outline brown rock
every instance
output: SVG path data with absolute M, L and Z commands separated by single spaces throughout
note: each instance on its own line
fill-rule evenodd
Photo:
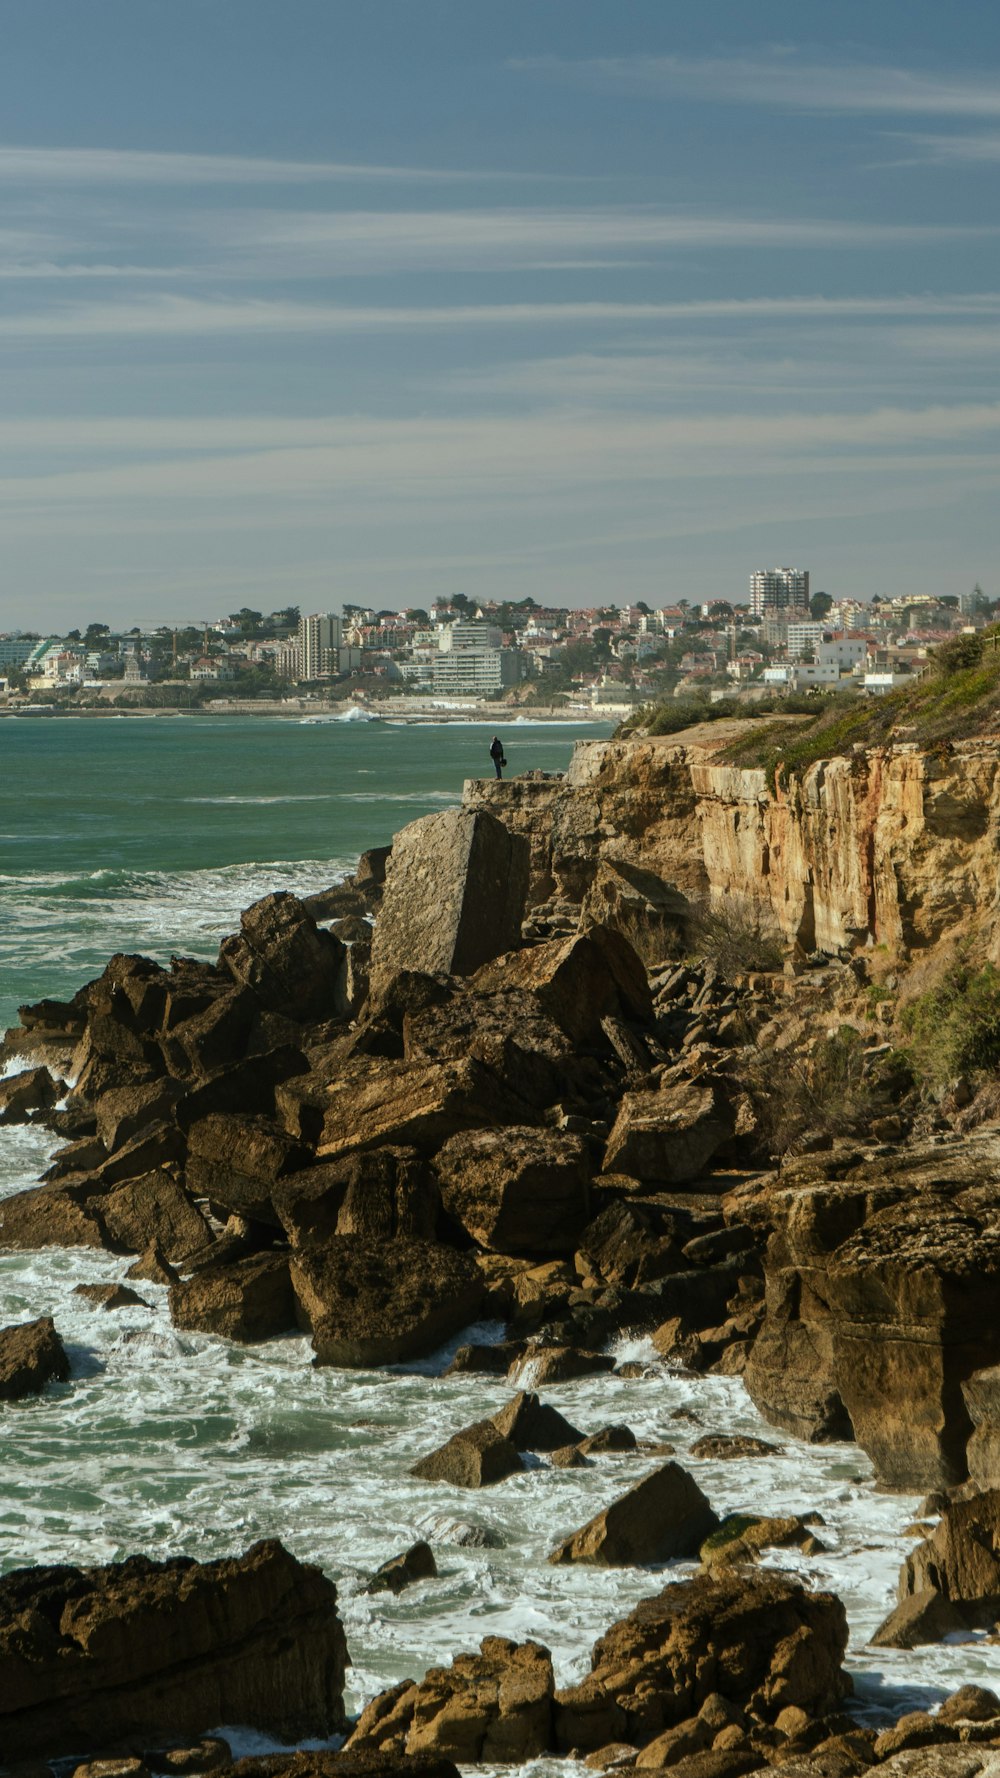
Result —
M 501 1435 L 509 1439 L 517 1451 L 548 1452 L 568 1444 L 578 1443 L 584 1437 L 555 1408 L 541 1402 L 537 1394 L 522 1391 L 505 1407 L 492 1416 L 492 1422 Z
M 28 1121 L 34 1113 L 47 1110 L 55 1105 L 59 1092 L 47 1066 L 40 1066 L 0 1079 L 0 1126 Z
M 171 1111 L 183 1091 L 178 1082 L 168 1079 L 162 1079 L 105 1091 L 96 1102 L 97 1131 L 109 1154 L 133 1139 L 151 1124 L 169 1120 Z
M 710 1568 L 735 1562 L 755 1560 L 761 1550 L 768 1548 L 797 1548 L 808 1554 L 820 1553 L 824 1547 L 814 1534 L 808 1522 L 795 1515 L 780 1517 L 757 1517 L 741 1514 L 732 1514 L 727 1516 L 701 1547 L 700 1554 L 703 1564 Z
M 808 1594 L 788 1575 L 738 1573 L 674 1582 L 613 1626 L 595 1643 L 590 1676 L 556 1695 L 558 1746 L 586 1751 L 618 1738 L 642 1747 L 665 1730 L 693 1716 L 713 1693 L 769 1722 L 793 1704 L 816 1716 L 828 1712 L 851 1690 L 841 1665 L 847 1642 L 847 1620 L 841 1603 L 831 1594 Z
M 995 1624 L 1000 1610 L 1000 1490 L 992 1489 L 949 1503 L 933 1533 L 914 1548 L 900 1569 L 899 1602 L 935 1593 L 957 1611 L 965 1625 L 973 1627 Z M 927 1633 L 940 1614 L 925 1613 L 919 1620 L 922 1640 L 929 1639 Z M 880 1639 L 887 1626 L 883 1625 L 878 1633 Z
M 295 1252 L 292 1262 L 292 1281 L 302 1320 L 312 1333 L 318 1363 L 360 1367 L 397 1363 L 427 1354 L 475 1318 L 483 1302 L 483 1282 L 473 1263 L 463 1254 L 436 1244 L 400 1239 L 370 1242 L 359 1236 L 337 1236 L 322 1245 Z
M 498 1637 L 486 1637 L 478 1655 L 459 1655 L 448 1669 L 432 1668 L 418 1686 L 407 1682 L 378 1697 L 365 1709 L 347 1746 L 348 1754 L 375 1749 L 396 1757 L 429 1751 L 455 1759 L 460 1764 L 491 1763 L 522 1764 L 553 1749 L 552 1701 L 554 1686 L 549 1652 L 534 1642 L 518 1645 Z
M 947 1600 L 933 1587 L 902 1599 L 881 1623 L 871 1638 L 872 1646 L 908 1649 L 943 1640 L 945 1636 L 966 1627 L 961 1611 Z
M 226 1778 L 461 1778 L 458 1767 L 449 1759 L 435 1754 L 385 1755 L 379 1753 L 315 1751 L 311 1750 L 243 1758 L 227 1769 Z
M 433 1064 L 413 1063 L 359 1057 L 348 1063 L 327 1089 L 322 1129 L 317 1144 L 317 1159 L 332 1159 L 355 1150 L 386 1146 L 413 1146 L 432 1153 L 459 1131 L 492 1125 L 524 1123 L 527 1110 L 484 1065 L 471 1059 Z
M 67 1381 L 70 1375 L 69 1361 L 51 1317 L 43 1317 L 34 1321 L 13 1325 L 0 1330 L 0 1401 L 15 1401 L 32 1394 L 40 1394 L 49 1381 Z
M 165 1734 L 196 1735 L 220 1720 L 241 1723 L 283 1740 L 327 1736 L 344 1727 L 343 1686 L 347 1650 L 332 1584 L 315 1568 L 299 1564 L 277 1542 L 258 1543 L 241 1558 L 200 1565 L 186 1558 L 159 1563 L 140 1556 L 101 1569 L 45 1568 L 15 1570 L 0 1580 L 0 1649 L 4 1650 L 5 1679 L 0 1700 L 0 1731 L 6 1760 L 88 1753 L 112 1746 L 142 1749 Z
M 520 989 L 532 992 L 546 1014 L 572 1038 L 580 1042 L 599 1038 L 602 1018 L 612 1013 L 647 1024 L 652 1022 L 652 1005 L 644 966 L 625 938 L 608 928 L 594 925 L 587 933 L 513 952 L 479 970 L 472 985 L 479 992 Z
M 187 1185 L 192 1192 L 221 1205 L 228 1211 L 277 1228 L 281 1226 L 272 1202 L 273 1185 L 282 1177 L 305 1165 L 309 1152 L 272 1118 L 217 1113 L 193 1123 L 188 1130 Z
M 455 1434 L 445 1444 L 421 1459 L 411 1467 L 410 1474 L 422 1480 L 447 1482 L 459 1487 L 476 1488 L 495 1485 L 523 1468 L 516 1446 L 488 1419 L 477 1422 Z
M 466 975 L 519 943 L 528 884 L 529 849 L 525 841 L 509 832 L 492 814 L 453 809 L 415 821 L 395 836 L 371 952 L 371 978 L 376 985 L 401 968 Z
M 201 995 L 195 1002 L 185 998 L 175 1008 L 177 1016 L 171 1019 L 168 1036 L 162 1043 L 163 1053 L 172 1074 L 204 1080 L 244 1056 L 251 1029 L 258 1010 L 258 1002 L 250 992 L 230 985 L 203 1004 Z
M 175 1327 L 219 1335 L 243 1343 L 254 1343 L 280 1335 L 296 1327 L 296 1317 L 287 1256 L 267 1253 L 176 1280 L 170 1287 L 170 1314 Z
M 439 1195 L 425 1161 L 414 1148 L 385 1147 L 364 1151 L 283 1177 L 272 1187 L 271 1201 L 292 1244 L 306 1246 L 324 1242 L 334 1235 L 356 1235 L 377 1241 L 401 1238 L 433 1239 L 440 1209 Z
M 135 1292 L 123 1284 L 110 1282 L 102 1283 L 81 1284 L 75 1287 L 73 1294 L 93 1303 L 95 1307 L 110 1311 L 115 1311 L 126 1307 L 137 1306 L 149 1309 L 150 1305 Z
M 263 898 L 241 914 L 241 932 L 225 940 L 220 948 L 220 965 L 229 971 L 238 986 L 249 988 L 263 1007 L 301 1023 L 339 1017 L 347 1010 L 343 989 L 344 945 L 329 933 L 320 930 L 300 900 L 289 892 L 278 892 Z
M 638 1447 L 635 1435 L 627 1425 L 620 1424 L 608 1426 L 581 1440 L 579 1448 L 585 1456 L 636 1451 Z
M 583 902 L 582 921 L 584 930 L 592 923 L 605 926 L 621 933 L 649 969 L 677 955 L 685 939 L 691 906 L 674 885 L 626 860 L 605 859 L 600 862 Z
M 157 1243 L 153 1242 L 127 1271 L 126 1277 L 136 1281 L 164 1285 L 169 1285 L 176 1281 L 177 1273 Z
M 128 1180 L 94 1202 L 92 1207 L 102 1222 L 108 1245 L 120 1251 L 136 1253 L 143 1252 L 152 1244 L 159 1246 L 170 1261 L 181 1263 L 212 1239 L 209 1225 L 189 1194 L 172 1173 L 161 1169 Z
M 703 1460 L 739 1460 L 770 1455 L 777 1451 L 778 1447 L 763 1440 L 747 1435 L 706 1435 L 695 1442 L 690 1449 L 690 1456 Z
M 625 1094 L 608 1141 L 604 1163 L 606 1171 L 626 1173 L 662 1185 L 685 1183 L 698 1177 L 720 1146 L 732 1136 L 735 1126 L 733 1110 L 719 1088 L 694 1082 L 671 1087 Z
M 668 1462 L 638 1483 L 559 1546 L 549 1559 L 552 1563 L 583 1562 L 605 1566 L 656 1563 L 693 1555 L 718 1524 L 718 1518 L 692 1477 L 674 1462 Z
M 529 1349 L 513 1362 L 508 1373 L 508 1380 L 513 1384 L 528 1383 L 536 1389 L 590 1375 L 609 1374 L 615 1369 L 615 1361 L 610 1355 L 566 1346 L 543 1346 Z
M 510 1124 L 499 1130 L 477 1130 L 454 1136 L 440 1151 L 434 1161 L 444 1208 L 484 1249 L 511 1254 L 571 1254 L 588 1215 L 589 1156 L 585 1145 L 579 1137 Z
M 69 1185 L 50 1183 L 15 1193 L 0 1202 L 0 1248 L 9 1251 L 31 1251 L 52 1246 L 102 1248 L 106 1245 L 104 1228 L 92 1204 L 88 1203 L 85 1194 Z
M 362 1590 L 369 1595 L 385 1591 L 398 1594 L 411 1585 L 423 1579 L 436 1577 L 438 1572 L 435 1560 L 430 1545 L 423 1541 L 418 1541 L 405 1552 L 382 1564 Z
M 992 1722 L 1000 1717 L 1000 1697 L 992 1690 L 973 1684 L 965 1684 L 948 1696 L 941 1705 L 937 1713 L 937 1720 L 949 1724 L 965 1722 Z

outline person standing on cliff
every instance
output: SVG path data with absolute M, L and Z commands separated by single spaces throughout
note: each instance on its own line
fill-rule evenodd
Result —
M 502 777 L 502 769 L 507 763 L 504 756 L 502 744 L 498 736 L 494 735 L 489 749 L 496 771 L 496 777 L 499 781 Z

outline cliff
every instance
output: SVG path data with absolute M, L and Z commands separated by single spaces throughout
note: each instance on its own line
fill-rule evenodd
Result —
M 602 861 L 625 862 L 672 883 L 691 899 L 741 897 L 768 909 L 782 933 L 807 952 L 872 942 L 898 957 L 995 921 L 1000 819 L 1000 752 L 990 740 L 969 740 L 952 749 L 919 750 L 913 743 L 859 750 L 814 764 L 769 788 L 765 770 L 729 764 L 724 750 L 746 723 L 718 722 L 664 738 L 581 743 L 564 779 L 523 777 L 509 782 L 471 781 L 465 786 L 465 806 L 490 809 L 532 842 L 533 897 L 582 901 Z

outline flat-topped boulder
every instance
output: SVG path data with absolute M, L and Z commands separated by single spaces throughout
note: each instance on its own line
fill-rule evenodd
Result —
M 334 1586 L 317 1568 L 300 1563 L 274 1541 L 255 1544 L 243 1557 L 201 1564 L 184 1557 L 158 1563 L 140 1555 L 102 1568 L 27 1568 L 10 1572 L 0 1580 L 0 1736 L 6 1761 L 44 1759 L 59 1755 L 143 1749 L 207 1732 L 222 1722 L 240 1723 L 279 1740 L 322 1739 L 345 1728 L 343 1689 L 347 1652 Z
M 532 1113 L 484 1064 L 471 1058 L 427 1063 L 359 1056 L 347 1063 L 325 1089 L 316 1158 L 325 1160 L 360 1149 L 385 1146 L 414 1146 L 425 1152 L 434 1152 L 460 1130 L 530 1121 Z
M 296 1306 L 292 1291 L 287 1253 L 263 1253 L 229 1264 L 210 1267 L 189 1278 L 178 1278 L 170 1287 L 170 1314 L 175 1327 L 214 1334 L 242 1343 L 256 1343 L 293 1330 L 296 1325 Z
M 503 1128 L 468 1131 L 451 1138 L 436 1155 L 434 1165 L 444 1208 L 484 1249 L 514 1255 L 571 1254 L 589 1213 L 590 1161 L 587 1147 L 579 1136 L 522 1125 L 507 1125 Z
M 628 1174 L 645 1182 L 668 1186 L 686 1183 L 700 1176 L 718 1149 L 733 1136 L 736 1116 L 726 1096 L 716 1085 L 692 1081 L 663 1088 L 625 1093 L 607 1144 L 604 1163 L 607 1172 Z
M 380 1366 L 425 1356 L 475 1319 L 483 1304 L 484 1286 L 480 1272 L 466 1255 L 435 1243 L 403 1239 L 384 1241 L 343 1235 L 293 1253 L 291 1275 L 301 1323 L 311 1333 L 317 1364 L 350 1367 Z
M 469 975 L 489 960 L 519 944 L 528 886 L 529 856 L 528 843 L 485 810 L 448 809 L 412 823 L 396 835 L 386 869 L 385 888 L 372 942 L 371 977 L 375 986 L 400 969 Z
M 559 1748 L 587 1753 L 617 1741 L 643 1747 L 666 1730 L 694 1716 L 714 1693 L 769 1725 L 790 1705 L 814 1716 L 830 1712 L 851 1692 L 851 1681 L 841 1668 L 847 1644 L 847 1619 L 841 1602 L 832 1594 L 808 1592 L 789 1575 L 738 1572 L 675 1581 L 611 1627 L 594 1645 L 591 1673 L 581 1682 L 556 1694 L 556 1726 Z

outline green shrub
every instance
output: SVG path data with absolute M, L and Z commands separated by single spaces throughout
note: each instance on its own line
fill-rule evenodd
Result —
M 942 671 L 947 674 L 963 671 L 978 665 L 982 660 L 984 652 L 984 642 L 981 634 L 960 634 L 936 648 L 933 655 L 934 664 Z
M 716 966 L 727 980 L 745 973 L 781 970 L 783 962 L 783 947 L 780 932 L 772 916 L 749 897 L 731 895 L 714 904 L 705 903 L 695 908 L 689 920 L 690 941 L 697 954 Z
M 907 1050 L 918 1078 L 931 1088 L 940 1088 L 960 1076 L 992 1071 L 1000 1064 L 1000 972 L 989 963 L 976 970 L 961 959 L 950 966 L 938 983 L 904 1007 L 900 1021 L 907 1038 Z
M 809 1053 L 796 1057 L 790 1052 L 761 1051 L 744 1079 L 767 1153 L 780 1157 L 799 1148 L 804 1138 L 847 1136 L 867 1129 L 873 1117 L 892 1108 L 893 1098 L 887 1083 L 874 1078 L 867 1071 L 864 1038 L 852 1027 L 846 1026 L 815 1044 Z

